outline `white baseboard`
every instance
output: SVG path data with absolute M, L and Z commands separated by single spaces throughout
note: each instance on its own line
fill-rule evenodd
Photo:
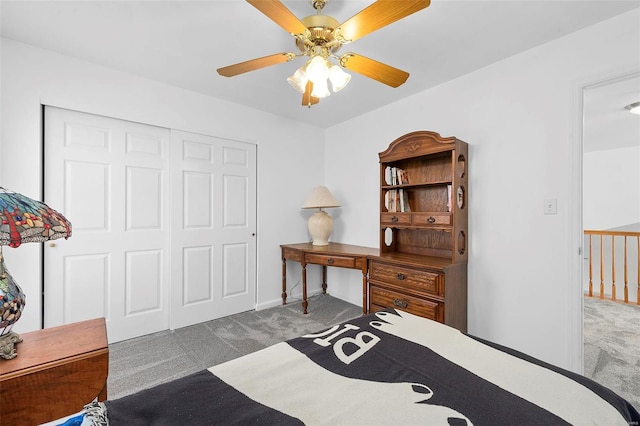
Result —
M 257 304 L 255 310 L 258 311 L 282 305 L 282 298 L 278 298 L 270 301 Z M 303 302 L 302 301 L 301 295 L 296 294 L 296 295 L 287 297 L 287 304 L 299 303 Z M 316 290 L 307 292 L 307 296 L 308 298 L 322 293 L 322 289 L 318 289 Z

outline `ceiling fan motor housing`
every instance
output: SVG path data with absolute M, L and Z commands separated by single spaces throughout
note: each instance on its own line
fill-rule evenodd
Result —
M 319 14 L 315 14 L 301 19 L 301 21 L 309 30 L 311 34 L 308 39 L 296 39 L 296 45 L 302 53 L 306 53 L 310 48 L 315 46 L 322 47 L 329 45 L 328 52 L 333 53 L 337 52 L 341 48 L 341 43 L 334 43 L 334 30 L 341 24 L 331 16 Z

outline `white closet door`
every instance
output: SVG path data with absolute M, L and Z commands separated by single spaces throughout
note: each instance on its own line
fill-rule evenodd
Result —
M 172 159 L 172 194 L 178 207 L 172 219 L 172 257 L 171 328 L 177 328 L 256 308 L 256 146 L 252 144 L 172 130 L 171 135 Z
M 71 221 L 73 234 L 68 240 L 57 240 L 45 245 L 45 282 L 44 318 L 46 327 L 105 316 L 110 343 L 166 329 L 169 325 L 170 248 L 170 214 L 171 204 L 168 178 L 170 174 L 170 133 L 167 129 L 51 107 L 45 107 L 45 202 L 55 207 Z

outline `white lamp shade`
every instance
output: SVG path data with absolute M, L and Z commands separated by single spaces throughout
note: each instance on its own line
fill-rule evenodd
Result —
M 292 76 L 288 77 L 287 80 L 294 89 L 300 93 L 304 94 L 306 86 L 307 81 L 308 81 L 305 70 L 302 68 L 298 68 Z
M 351 78 L 351 75 L 343 71 L 339 66 L 334 64 L 329 69 L 329 80 L 331 81 L 332 87 L 334 92 L 338 92 L 344 88 L 349 82 Z
M 314 188 L 306 200 L 302 207 L 303 209 L 312 208 L 320 208 L 340 207 L 339 203 L 331 193 L 326 186 L 319 186 Z

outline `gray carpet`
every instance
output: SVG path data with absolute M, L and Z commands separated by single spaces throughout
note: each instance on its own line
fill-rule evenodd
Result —
M 330 326 L 361 315 L 361 307 L 327 295 L 318 295 L 309 299 L 309 313 L 303 316 L 299 300 L 290 301 L 287 305 L 259 311 L 250 311 L 172 331 L 165 331 L 110 345 L 110 367 L 108 385 L 110 399 L 118 398 L 158 384 L 163 383 L 304 334 L 323 330 Z M 585 297 L 584 329 L 585 345 L 585 375 L 610 388 L 640 409 L 640 308 Z
M 171 331 L 164 331 L 109 345 L 110 357 L 108 384 L 108 399 L 115 399 L 161 383 L 181 377 L 301 335 L 324 330 L 333 325 L 362 315 L 362 307 L 354 305 L 328 295 L 317 295 L 309 299 L 308 315 L 303 315 L 300 300 L 288 300 L 287 305 L 258 311 L 250 311 L 203 323 Z
M 640 411 L 640 307 L 636 305 L 630 305 L 594 298 L 585 297 L 584 306 L 584 375 L 608 387 L 630 402 Z

